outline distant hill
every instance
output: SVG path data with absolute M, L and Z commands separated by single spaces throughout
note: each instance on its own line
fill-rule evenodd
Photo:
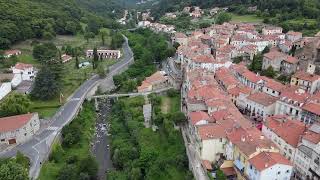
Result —
M 31 38 L 50 38 L 58 34 L 74 34 L 82 30 L 80 22 L 88 23 L 94 21 L 92 24 L 93 28 L 96 29 L 102 26 L 113 26 L 113 19 L 122 13 L 125 5 L 133 2 L 136 0 L 0 0 L 0 49 L 4 49 L 16 42 Z M 115 10 L 115 14 L 111 11 Z

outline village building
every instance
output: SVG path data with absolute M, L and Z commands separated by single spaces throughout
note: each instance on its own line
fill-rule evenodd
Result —
M 72 60 L 72 57 L 66 54 L 63 54 L 61 57 L 63 63 L 66 63 Z
M 291 77 L 291 81 L 290 84 L 293 85 L 298 86 L 302 89 L 312 94 L 314 94 L 316 91 L 320 89 L 320 76 L 318 75 L 312 74 L 302 71 L 298 71 Z
M 275 153 L 263 152 L 250 159 L 248 165 L 246 173 L 248 175 L 248 179 L 251 180 L 268 180 L 273 179 L 286 180 L 290 180 L 293 173 L 293 164 L 278 153 Z
M 263 62 L 262 69 L 267 69 L 271 66 L 275 71 L 280 71 L 281 66 L 281 62 L 285 60 L 287 56 L 286 54 L 282 53 L 275 49 L 271 49 L 269 53 L 264 54 L 263 58 Z
M 0 100 L 2 99 L 11 92 L 12 88 L 12 86 L 11 82 L 14 77 L 14 75 L 12 74 L 1 74 L 0 72 Z
M 319 152 L 320 144 L 320 124 L 316 123 L 314 123 L 302 137 L 297 150 L 295 159 L 294 163 L 295 167 L 295 173 L 296 177 L 297 177 L 304 180 L 309 179 L 319 179 L 320 177 L 320 150 Z
M 226 160 L 233 160 L 234 166 L 236 170 L 237 174 L 237 179 L 245 179 L 250 171 L 250 164 L 252 164 L 251 159 L 260 154 L 264 152 L 271 152 L 275 153 L 279 152 L 279 151 L 272 142 L 263 136 L 259 130 L 254 127 L 252 128 L 243 128 L 239 126 L 234 126 L 234 128 L 228 130 L 227 133 L 228 142 L 226 146 Z
M 285 42 L 279 44 L 278 46 L 281 51 L 285 53 L 289 53 L 292 49 L 293 45 L 293 42 L 288 40 L 283 41 Z
M 281 93 L 280 98 L 276 103 L 275 114 L 286 115 L 290 116 L 295 119 L 301 119 L 301 114 L 302 110 L 301 108 L 308 98 L 309 98 L 310 94 L 309 94 L 295 86 L 290 86 L 292 87 L 288 87 Z
M 99 49 L 98 48 L 97 53 L 99 57 L 99 58 L 108 59 L 119 59 L 121 57 L 121 53 L 120 50 L 105 50 Z M 89 58 L 93 58 L 93 50 L 87 50 L 86 53 L 86 57 Z
M 174 42 L 181 44 L 179 45 L 184 45 L 185 47 L 188 43 L 188 38 L 184 33 L 178 32 L 173 35 L 175 36 L 172 36 L 171 41 L 172 39 L 172 43 L 176 43 Z
M 163 88 L 164 88 L 169 84 L 167 74 L 163 71 L 158 71 L 149 77 L 147 77 L 137 89 L 138 89 L 138 92 L 147 92 Z
M 301 137 L 307 130 L 307 129 L 306 125 L 298 120 L 294 119 L 291 119 L 290 116 L 284 115 L 274 115 L 276 116 L 271 116 L 267 118 L 263 125 L 262 129 L 262 133 L 269 139 L 276 144 L 279 149 L 281 154 L 290 161 L 293 162 L 295 158 L 296 150 L 297 147 Z
M 298 59 L 295 59 L 297 58 L 291 56 L 287 56 L 281 63 L 280 69 L 280 73 L 284 74 L 285 75 L 290 75 L 296 72 L 296 71 L 298 67 Z
M 4 51 L 4 56 L 5 58 L 9 58 L 13 56 L 18 56 L 22 54 L 22 52 L 21 51 L 16 49 L 11 49 L 13 50 L 8 50 Z
M 40 123 L 39 118 L 37 113 L 28 113 L 30 114 L 19 115 L 1 118 L 0 119 L 0 143 L 3 144 L 19 144 L 24 142 L 31 138 L 40 128 Z
M 316 122 L 320 123 L 320 92 L 317 93 L 311 96 L 303 105 L 301 109 L 302 109 L 301 116 L 301 120 L 307 124 L 312 124 Z
M 274 97 L 262 92 L 257 92 L 248 96 L 246 102 L 246 112 L 248 112 L 250 116 L 251 117 L 256 119 L 257 120 L 265 120 L 267 116 L 274 115 L 275 113 L 276 103 L 278 99 L 277 97 Z
M 35 77 L 37 73 L 37 72 L 33 66 L 34 65 L 29 64 L 19 63 L 18 62 L 15 66 L 11 67 L 12 72 L 16 75 L 20 75 L 22 80 L 25 80 L 32 81 Z
M 268 27 L 264 27 L 262 30 L 262 34 L 265 35 L 270 35 L 281 34 L 283 29 L 281 27 L 277 27 L 267 26 Z
M 302 39 L 302 33 L 301 32 L 289 31 L 286 33 L 286 39 L 290 41 L 295 42 L 301 39 Z

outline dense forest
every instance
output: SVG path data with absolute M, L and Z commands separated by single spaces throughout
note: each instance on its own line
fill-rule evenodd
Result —
M 108 27 L 113 28 L 117 25 L 114 20 L 114 16 L 118 14 L 112 15 L 113 9 L 120 14 L 123 10 L 122 5 L 119 5 L 117 0 L 94 0 L 90 1 L 84 0 L 8 0 L 0 0 L 0 49 L 5 49 L 10 47 L 13 43 L 31 38 L 41 38 L 50 39 L 57 34 L 75 34 L 78 32 L 84 31 L 83 27 L 84 23 L 88 25 L 86 31 L 97 33 L 98 29 L 102 27 Z M 100 10 L 95 7 L 101 7 L 101 12 L 104 8 L 105 15 L 101 16 Z M 104 6 L 99 5 L 104 2 Z

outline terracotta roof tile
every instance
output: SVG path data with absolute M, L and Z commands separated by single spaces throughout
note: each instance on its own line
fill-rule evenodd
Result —
M 257 92 L 255 93 L 250 95 L 246 98 L 252 101 L 262 105 L 267 106 L 274 104 L 278 99 L 277 97 L 274 97 L 262 92 Z
M 241 152 L 242 152 L 246 155 L 249 156 L 256 152 L 257 148 L 264 149 L 273 149 L 276 147 L 275 144 L 268 139 L 263 136 L 261 132 L 256 127 L 246 128 L 246 129 L 242 127 L 234 127 L 230 132 L 229 130 L 227 136 L 229 140 L 239 148 Z
M 283 115 L 276 115 L 267 118 L 264 125 L 280 137 L 287 143 L 294 147 L 297 147 L 301 137 L 307 129 L 304 123 L 303 123 L 298 120 L 292 120 L 289 116 Z
M 26 69 L 34 67 L 30 64 L 18 63 L 17 63 L 15 66 L 16 70 L 17 69 L 23 70 Z
M 262 171 L 277 164 L 287 165 L 292 166 L 291 162 L 284 157 L 280 154 L 279 153 L 267 152 L 262 152 L 257 155 L 249 160 L 249 163 L 253 166 L 259 171 L 261 172 Z
M 312 82 L 320 79 L 320 76 L 319 75 L 311 74 L 308 73 L 303 71 L 299 71 L 297 72 L 292 76 L 295 78 L 301 79 L 303 80 L 310 81 Z
M 32 117 L 37 114 L 31 113 L 28 114 L 12 116 L 8 117 L 0 118 L 0 132 L 3 133 L 7 132 L 14 131 L 22 127 L 31 120 Z
M 208 121 L 210 119 L 209 115 L 205 112 L 201 111 L 197 112 L 191 112 L 189 115 L 192 125 L 196 125 L 199 121 L 204 120 Z

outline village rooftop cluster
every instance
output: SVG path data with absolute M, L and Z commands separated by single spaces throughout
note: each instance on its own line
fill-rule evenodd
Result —
M 180 45 L 177 50 L 175 61 L 183 73 L 183 81 L 181 86 L 182 100 L 182 109 L 188 118 L 187 136 L 196 152 L 196 158 L 200 161 L 206 172 L 214 172 L 216 168 L 220 169 L 230 178 L 242 178 L 259 180 L 280 179 L 289 179 L 294 176 L 304 179 L 320 176 L 320 76 L 315 74 L 316 68 L 315 58 L 318 52 L 309 49 L 317 49 L 320 39 L 318 35 L 314 37 L 303 37 L 302 33 L 290 31 L 284 34 L 281 27 L 265 26 L 259 33 L 254 25 L 243 23 L 236 24 L 224 23 L 195 31 L 188 35 L 178 32 L 172 36 L 172 42 Z M 263 54 L 262 70 L 271 67 L 280 74 L 291 77 L 290 82 L 285 84 L 271 78 L 254 73 L 247 68 L 256 55 L 263 52 L 268 46 L 269 52 Z M 142 83 L 138 91 L 151 91 L 171 81 L 167 75 L 158 72 Z M 234 65 L 233 60 L 238 57 L 242 57 L 245 61 Z M 294 46 L 297 50 L 294 56 L 289 53 Z

